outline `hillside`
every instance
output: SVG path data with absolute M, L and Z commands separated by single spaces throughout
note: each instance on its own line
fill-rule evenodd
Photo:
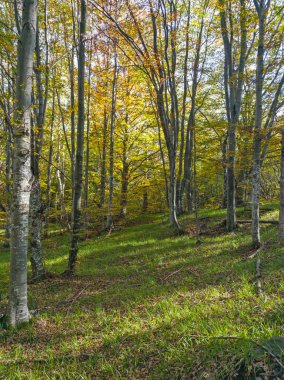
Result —
M 250 250 L 249 226 L 240 227 L 234 234 L 226 233 L 221 222 L 225 212 L 203 210 L 201 217 L 201 245 L 195 244 L 193 220 L 185 216 L 182 221 L 188 232 L 182 236 L 173 236 L 168 224 L 166 215 L 145 216 L 131 222 L 122 230 L 81 242 L 77 274 L 70 280 L 61 275 L 65 268 L 68 255 L 69 235 L 52 236 L 44 241 L 44 251 L 48 271 L 55 275 L 52 279 L 29 285 L 29 306 L 35 315 L 29 324 L 14 331 L 2 329 L 0 335 L 0 371 L 2 379 L 188 379 L 255 378 L 257 373 L 276 373 L 281 367 L 268 352 L 267 365 L 257 349 L 257 344 L 265 345 L 266 339 L 283 334 L 284 250 L 278 247 L 276 226 L 266 225 L 261 229 L 265 243 L 258 256 L 261 260 L 261 283 L 263 294 L 259 296 L 256 284 L 256 257 L 248 259 L 254 252 Z M 8 279 L 8 251 L 1 252 L 0 259 L 1 311 L 7 301 Z M 278 214 L 269 207 L 263 214 L 263 218 L 276 218 Z

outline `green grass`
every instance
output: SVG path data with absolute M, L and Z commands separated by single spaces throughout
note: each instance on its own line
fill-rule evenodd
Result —
M 277 228 L 266 225 L 262 230 L 262 238 L 269 241 L 267 248 L 261 253 L 264 296 L 260 297 L 257 293 L 255 283 L 255 260 L 246 260 L 250 253 L 250 239 L 248 226 L 241 228 L 234 234 L 227 234 L 219 225 L 225 214 L 222 210 L 203 210 L 201 214 L 202 234 L 202 244 L 197 247 L 193 234 L 174 237 L 167 223 L 167 216 L 153 215 L 131 221 L 124 230 L 87 240 L 81 243 L 76 277 L 69 279 L 59 276 L 66 268 L 69 240 L 68 235 L 52 237 L 44 241 L 44 251 L 48 270 L 56 274 L 55 278 L 29 286 L 29 299 L 30 309 L 41 309 L 28 325 L 13 331 L 0 331 L 0 377 L 6 379 L 196 379 L 202 378 L 213 379 L 231 378 L 235 365 L 243 358 L 250 360 L 253 344 L 246 340 L 213 339 L 220 336 L 235 336 L 252 339 L 261 342 L 271 337 L 283 335 L 284 251 L 277 244 Z M 7 302 L 9 259 L 8 251 L 1 251 L 0 266 L 1 311 Z M 182 222 L 190 232 L 194 230 L 193 221 L 188 217 L 183 217 Z M 276 211 L 266 210 L 262 217 L 276 217 Z

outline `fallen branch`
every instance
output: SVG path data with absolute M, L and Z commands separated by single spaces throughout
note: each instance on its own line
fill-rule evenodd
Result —
M 249 256 L 248 255 L 247 259 L 252 259 L 256 256 L 264 249 L 264 245 L 263 245 L 259 248 L 253 253 Z
M 66 318 L 69 315 L 72 308 L 74 304 L 79 298 L 83 293 L 89 286 L 89 284 L 86 286 L 74 296 L 72 298 L 70 301 L 70 305 L 67 310 L 66 314 Z
M 272 239 L 268 239 L 267 241 L 262 244 L 260 248 L 257 249 L 257 250 L 247 257 L 247 259 L 253 259 L 255 257 L 266 248 L 268 244 Z
M 165 277 L 161 279 L 160 278 L 161 283 L 165 282 L 166 280 L 182 271 L 182 270 L 186 270 L 190 272 L 191 274 L 195 275 L 195 273 L 187 267 L 185 266 L 184 266 L 180 268 L 179 269 L 172 272 L 168 275 Z

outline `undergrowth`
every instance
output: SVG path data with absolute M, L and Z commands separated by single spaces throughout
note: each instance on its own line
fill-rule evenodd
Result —
M 187 233 L 181 236 L 174 236 L 165 215 L 154 215 L 131 221 L 124 230 L 86 240 L 81 243 L 76 276 L 70 279 L 60 275 L 66 268 L 69 243 L 68 235 L 50 237 L 44 241 L 44 251 L 47 269 L 56 277 L 29 286 L 29 306 L 34 315 L 28 325 L 13 331 L 2 329 L 0 333 L 0 375 L 2 379 L 202 379 L 257 378 L 257 363 L 264 363 L 266 359 L 253 360 L 257 350 L 254 342 L 261 344 L 270 338 L 283 335 L 284 254 L 277 242 L 277 227 L 268 225 L 262 228 L 262 239 L 268 243 L 261 253 L 263 296 L 258 295 L 255 280 L 255 259 L 247 259 L 251 255 L 249 226 L 245 225 L 232 234 L 227 233 L 223 227 L 224 211 L 203 210 L 201 214 L 201 245 L 196 245 L 193 220 L 188 215 L 181 219 Z M 4 312 L 8 291 L 9 255 L 8 250 L 1 250 L 0 261 L 0 282 L 1 290 L 0 311 Z M 276 218 L 278 214 L 270 208 L 263 211 L 263 217 Z

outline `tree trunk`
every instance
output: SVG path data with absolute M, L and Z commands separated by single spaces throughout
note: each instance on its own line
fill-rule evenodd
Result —
M 27 257 L 28 237 L 29 205 L 31 185 L 31 164 L 30 160 L 31 150 L 30 142 L 31 118 L 31 103 L 33 64 L 33 55 L 35 46 L 37 17 L 37 0 L 23 0 L 22 27 L 20 38 L 18 45 L 17 69 L 15 127 L 13 131 L 14 142 L 13 159 L 13 192 L 11 241 L 10 278 L 9 307 L 9 322 L 13 327 L 30 319 L 27 301 Z
M 85 229 L 88 230 L 89 210 L 88 212 L 89 190 L 89 168 L 90 146 L 90 107 L 91 85 L 91 54 L 90 52 L 89 61 L 88 86 L 87 105 L 87 112 L 86 133 L 86 144 L 85 165 L 85 172 L 84 193 L 84 199 L 85 219 Z
M 33 182 L 30 198 L 30 245 L 31 253 L 30 258 L 33 278 L 38 279 L 45 275 L 46 271 L 44 265 L 42 253 L 42 244 L 41 240 L 42 224 L 42 216 L 41 193 L 38 177 L 36 181 L 35 179 Z
M 223 185 L 222 202 L 221 207 L 222 209 L 226 209 L 227 207 L 227 133 L 226 136 L 222 144 L 222 157 L 223 175 Z
M 284 129 L 282 129 L 281 134 L 282 132 L 281 151 L 281 166 L 280 187 L 280 196 L 279 215 L 279 241 L 281 246 L 284 246 Z
M 193 129 L 193 134 L 192 138 L 193 142 L 194 161 L 193 166 L 193 183 L 194 187 L 193 191 L 194 205 L 195 220 L 196 232 L 196 244 L 200 244 L 200 233 L 199 212 L 198 192 L 197 185 L 197 165 L 196 167 L 197 160 L 197 156 L 196 135 L 196 127 L 194 124 Z
M 7 240 L 7 246 L 9 246 L 9 241 L 11 233 L 11 181 L 12 177 L 11 174 L 12 169 L 11 164 L 12 155 L 11 146 L 11 134 L 9 130 L 9 126 L 7 126 L 7 132 L 6 130 L 7 135 L 6 142 L 6 215 L 5 232 L 5 236 Z
M 226 8 L 226 1 L 219 0 L 220 14 L 220 23 L 225 55 L 224 70 L 224 80 L 226 107 L 228 125 L 227 134 L 228 141 L 227 162 L 227 231 L 233 231 L 236 226 L 236 204 L 235 197 L 236 193 L 235 184 L 235 166 L 236 144 L 236 132 L 241 109 L 245 66 L 247 57 L 247 17 L 246 4 L 245 0 L 240 0 L 241 7 L 239 21 L 240 32 L 241 37 L 239 46 L 235 47 L 234 29 L 232 25 L 228 26 L 227 21 L 232 22 L 232 18 L 230 14 L 231 10 Z M 239 59 L 237 71 L 234 67 L 234 60 Z
M 74 181 L 75 179 L 72 213 L 71 249 L 70 247 L 68 271 L 72 274 L 75 270 L 75 266 L 77 258 L 81 226 L 81 201 L 82 193 L 83 171 L 84 134 L 84 98 L 85 86 L 84 82 L 85 74 L 85 40 L 84 42 L 86 27 L 86 4 L 85 0 L 81 0 L 81 11 L 80 34 L 78 68 L 78 116 L 77 139 L 75 170 L 75 174 Z
M 124 157 L 123 164 L 122 172 L 122 176 L 121 181 L 122 179 L 121 188 L 121 204 L 120 202 L 121 207 L 120 216 L 122 217 L 126 217 L 126 215 L 127 209 L 126 211 L 127 201 L 128 190 L 129 180 L 129 165 L 126 159 L 126 157 Z
M 60 156 L 61 145 L 59 141 L 57 149 L 56 164 L 57 169 L 56 170 L 56 174 L 58 181 L 59 198 L 60 214 L 59 222 L 61 225 L 63 221 L 64 224 L 68 223 L 68 217 L 65 210 L 65 183 L 64 170 L 65 168 L 64 155 L 61 163 Z
M 186 198 L 186 202 L 187 210 L 188 212 L 192 210 L 192 197 L 191 180 L 192 152 L 193 147 L 192 138 L 192 122 L 195 122 L 193 121 L 191 116 L 190 119 L 188 123 L 186 135 L 186 145 L 184 159 L 184 172 L 182 188 L 181 195 L 182 193 L 182 199 L 185 191 Z M 194 112 L 192 107 L 191 114 Z
M 257 9 L 259 25 L 259 34 L 258 45 L 257 60 L 256 83 L 256 97 L 255 112 L 254 135 L 253 157 L 252 180 L 252 244 L 257 249 L 260 245 L 260 235 L 259 212 L 260 181 L 261 161 L 261 139 L 262 119 L 263 81 L 264 59 L 264 49 L 265 15 L 264 6 L 261 2 Z
M 104 111 L 104 116 L 103 135 L 103 140 L 102 159 L 101 169 L 100 182 L 100 206 L 103 207 L 105 202 L 105 197 L 106 177 L 106 163 L 107 143 L 107 133 L 108 127 L 107 129 L 108 124 L 108 120 L 106 106 L 105 104 Z
M 47 237 L 48 235 L 49 221 L 49 217 L 51 202 L 51 177 L 52 173 L 53 151 L 54 150 L 53 143 L 53 134 L 54 122 L 55 114 L 54 116 L 55 108 L 55 94 L 53 94 L 52 107 L 52 117 L 50 131 L 50 143 L 48 160 L 47 177 L 46 201 L 45 219 L 44 224 L 44 236 Z
M 227 229 L 229 232 L 234 230 L 236 226 L 236 215 L 235 192 L 236 194 L 235 187 L 235 163 L 236 141 L 236 125 L 230 123 L 228 129 L 228 154 L 227 163 L 228 163 L 227 170 Z
M 111 111 L 110 134 L 110 150 L 109 155 L 110 153 L 109 174 L 109 190 L 108 207 L 108 211 L 106 225 L 106 229 L 110 230 L 112 226 L 113 222 L 113 218 L 112 214 L 113 210 L 113 201 L 114 179 L 114 138 L 115 116 L 116 108 L 117 74 L 117 57 L 116 48 L 115 46 L 114 59 L 114 73 L 112 89 L 112 106 Z
M 174 227 L 178 234 L 182 234 L 182 230 L 178 222 L 177 217 L 176 195 L 176 172 L 175 174 L 176 166 L 176 158 L 173 153 L 174 152 L 170 152 L 169 156 L 170 172 L 170 176 L 169 197 L 169 208 L 170 220 L 170 224 Z
M 143 199 L 142 208 L 142 212 L 145 213 L 148 211 L 148 203 L 149 205 L 148 196 L 148 188 L 146 185 L 143 189 Z
M 42 250 L 42 206 L 41 199 L 40 176 L 40 168 L 39 164 L 40 154 L 42 149 L 44 128 L 44 124 L 48 95 L 48 85 L 49 81 L 48 64 L 47 20 L 47 15 L 46 0 L 45 1 L 45 48 L 46 52 L 45 67 L 45 89 L 43 85 L 42 74 L 42 65 L 40 43 L 40 34 L 39 25 L 37 25 L 36 42 L 35 50 L 36 56 L 35 72 L 36 76 L 37 101 L 35 105 L 36 123 L 36 128 L 32 128 L 32 147 L 31 168 L 34 179 L 31 193 L 30 202 L 30 245 L 31 249 L 30 258 L 33 277 L 38 279 L 45 276 L 45 272 Z

